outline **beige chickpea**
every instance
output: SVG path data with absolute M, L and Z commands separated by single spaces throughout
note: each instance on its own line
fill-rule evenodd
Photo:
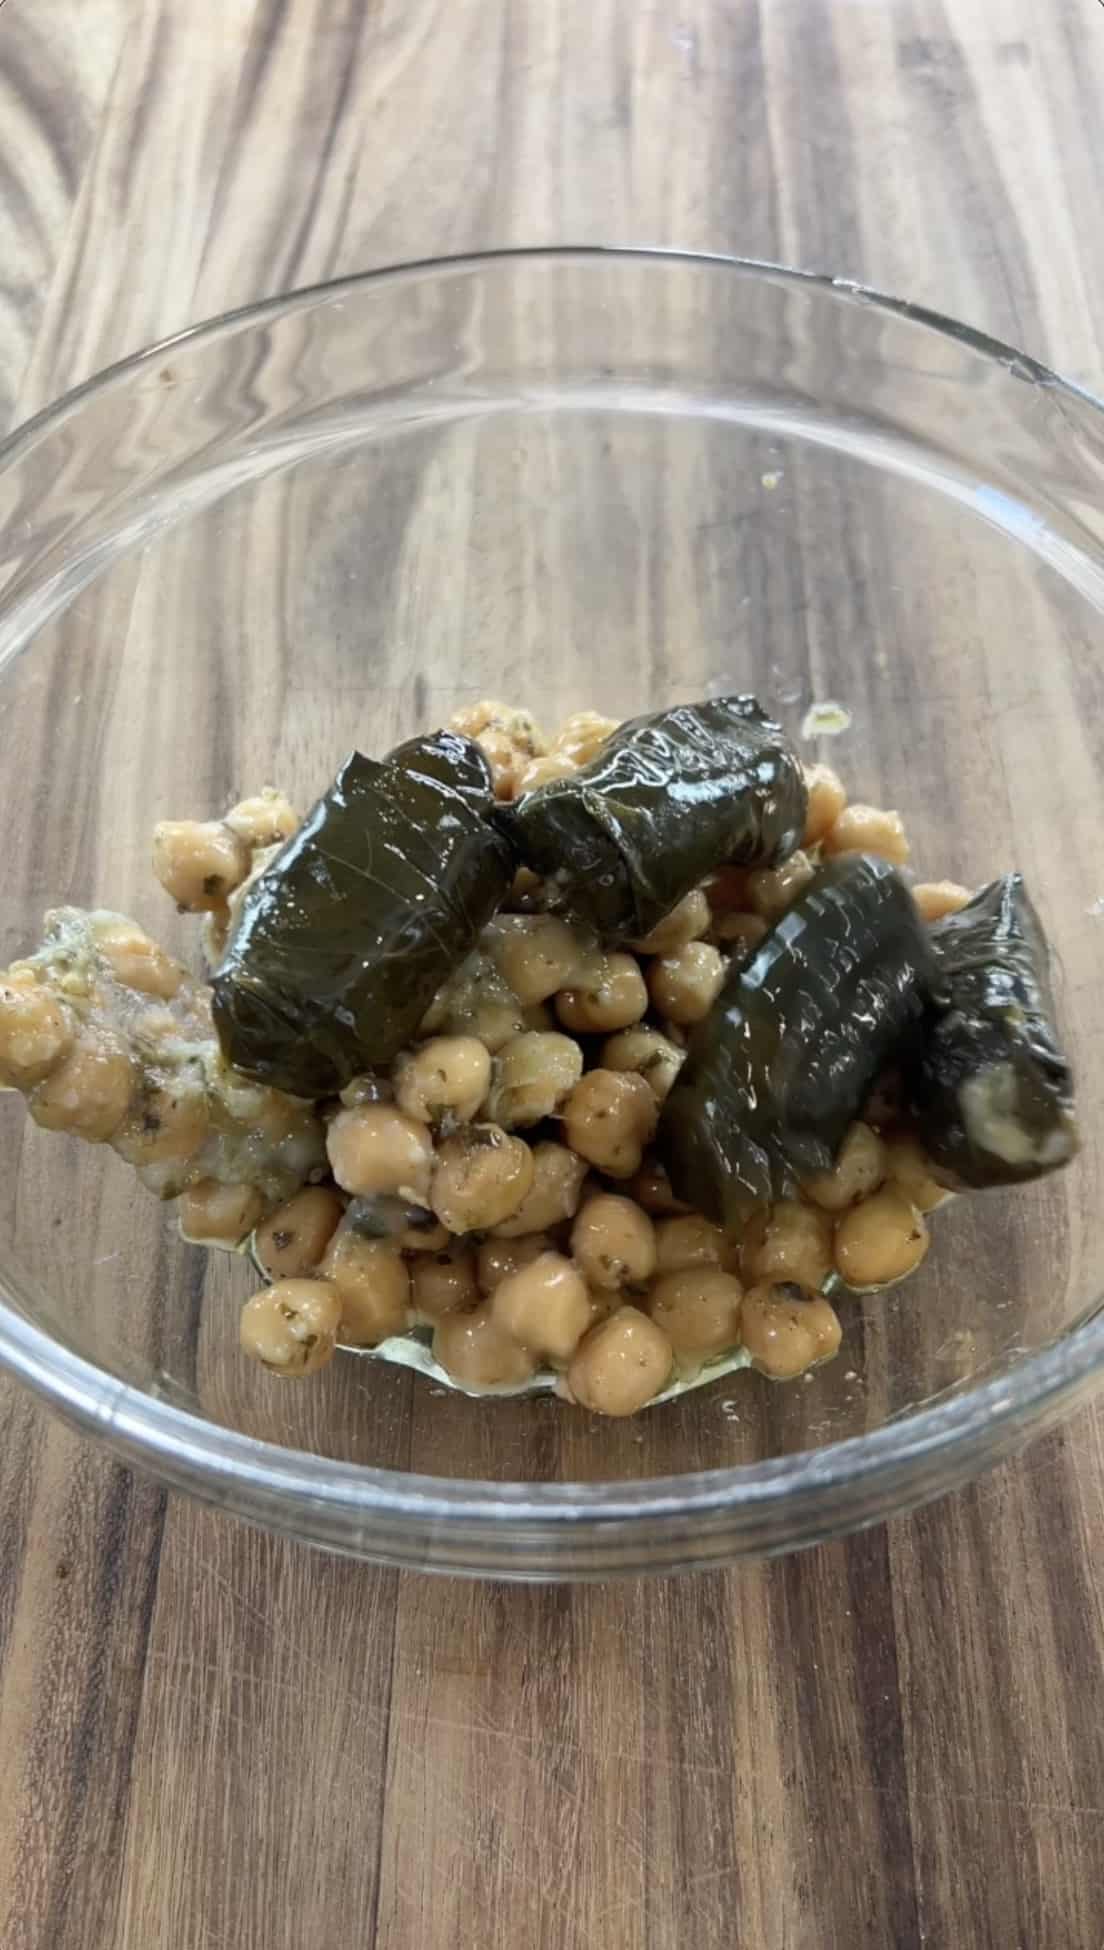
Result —
M 455 711 L 448 719 L 449 727 L 473 739 L 488 728 L 504 730 L 532 753 L 539 753 L 545 746 L 544 738 L 531 714 L 524 709 L 510 706 L 500 700 L 485 698 Z
M 739 1279 L 719 1267 L 692 1266 L 661 1275 L 652 1285 L 647 1307 L 654 1322 L 662 1328 L 677 1355 L 704 1358 L 735 1346 L 739 1338 L 739 1323 L 743 1289 Z
M 453 1235 L 489 1229 L 510 1218 L 521 1206 L 534 1180 L 534 1156 L 526 1142 L 491 1123 L 471 1126 L 444 1141 L 438 1150 L 428 1201 L 437 1217 Z
M 432 1126 L 449 1119 L 468 1122 L 478 1113 L 491 1083 L 491 1057 L 485 1045 L 472 1036 L 443 1036 L 434 1038 L 403 1057 L 396 1066 L 394 1084 L 396 1104 L 407 1115 Z
M 298 830 L 299 817 L 285 796 L 273 788 L 265 787 L 260 794 L 249 797 L 235 804 L 225 816 L 225 825 L 252 850 L 271 848 L 282 844 Z
M 264 1211 L 265 1200 L 257 1187 L 245 1184 L 225 1184 L 207 1177 L 184 1190 L 179 1203 L 179 1228 L 185 1239 L 197 1244 L 236 1246 L 251 1233 L 260 1221 Z
M 341 1219 L 344 1203 L 332 1187 L 315 1186 L 304 1188 L 278 1207 L 256 1228 L 253 1245 L 254 1255 L 263 1272 L 272 1281 L 306 1275 L 319 1266 Z
M 840 813 L 822 840 L 823 851 L 828 855 L 855 852 L 877 855 L 896 865 L 904 865 L 910 857 L 910 848 L 899 812 L 854 802 Z
M 719 950 L 713 945 L 699 941 L 691 941 L 673 954 L 659 958 L 652 963 L 648 975 L 648 990 L 655 1009 L 673 1023 L 686 1026 L 696 1023 L 707 1015 L 724 982 L 725 962 Z
M 610 953 L 593 962 L 577 985 L 562 989 L 555 998 L 556 1015 L 565 1027 L 577 1033 L 607 1033 L 626 1028 L 640 1020 L 648 1008 L 648 992 L 638 963 L 631 954 Z
M 745 1293 L 741 1310 L 741 1341 L 757 1371 L 773 1380 L 792 1379 L 835 1355 L 840 1345 L 841 1327 L 834 1309 L 823 1296 L 812 1294 L 794 1282 L 768 1282 L 754 1286 Z
M 519 775 L 517 790 L 519 795 L 535 790 L 544 785 L 568 776 L 577 769 L 575 761 L 566 753 L 551 753 L 529 760 Z
M 745 1228 L 740 1248 L 741 1270 L 746 1281 L 753 1285 L 774 1281 L 794 1282 L 811 1291 L 819 1290 L 833 1270 L 833 1221 L 827 1212 L 797 1200 L 782 1200 L 752 1216 Z
M 626 1186 L 627 1193 L 646 1211 L 654 1216 L 686 1215 L 692 1209 L 674 1195 L 666 1169 L 654 1158 L 645 1161 Z
M 114 1150 L 135 1167 L 158 1163 L 184 1162 L 195 1155 L 206 1139 L 210 1121 L 206 1092 L 201 1080 L 187 1074 L 179 1078 L 160 1081 L 148 1076 L 142 1079 L 131 1100 L 126 1117 L 111 1139 Z
M 850 1126 L 833 1167 L 812 1174 L 804 1181 L 803 1190 L 807 1198 L 826 1211 L 839 1212 L 867 1197 L 883 1183 L 887 1174 L 887 1163 L 884 1142 L 867 1123 L 858 1122 Z
M 693 889 L 643 938 L 630 944 L 637 952 L 649 955 L 666 955 L 676 951 L 687 943 L 705 934 L 710 927 L 711 919 L 710 904 L 703 889 Z
M 153 868 L 157 878 L 182 911 L 216 911 L 250 871 L 251 857 L 247 842 L 220 821 L 163 821 L 154 829 Z
M 896 1184 L 889 1184 L 846 1212 L 837 1223 L 834 1248 L 836 1268 L 848 1286 L 861 1291 L 886 1286 L 906 1277 L 921 1263 L 929 1247 L 930 1238 L 924 1217 Z
M 97 951 L 108 964 L 116 980 L 133 991 L 166 1000 L 176 995 L 184 979 L 184 970 L 181 964 L 172 958 L 137 925 L 121 917 L 100 924 L 93 930 Z
M 794 853 L 777 868 L 756 870 L 749 874 L 747 896 L 749 908 L 769 923 L 775 922 L 785 914 L 812 880 L 814 873 L 813 863 L 804 851 L 799 850 Z
M 820 843 L 846 807 L 847 795 L 840 777 L 831 766 L 819 762 L 804 768 L 808 798 L 806 819 L 802 846 L 809 847 Z
M 599 1194 L 587 1200 L 576 1217 L 571 1234 L 571 1253 L 591 1288 L 614 1290 L 645 1286 L 655 1270 L 657 1259 L 656 1232 L 651 1220 L 632 1199 L 612 1194 Z
M 587 1285 L 579 1270 L 564 1255 L 549 1251 L 505 1277 L 494 1290 L 489 1303 L 494 1322 L 522 1346 L 555 1362 L 567 1362 L 593 1319 Z
M 24 1091 L 42 1082 L 71 1049 L 73 1041 L 73 1021 L 68 1009 L 33 978 L 14 981 L 7 979 L 0 983 L 0 1082 Z
M 585 960 L 585 949 L 567 923 L 553 914 L 499 916 L 487 932 L 491 955 L 500 976 L 524 1007 L 546 1000 L 571 981 Z
M 427 1320 L 435 1320 L 456 1309 L 471 1309 L 480 1298 L 476 1277 L 475 1256 L 469 1251 L 445 1251 L 435 1254 L 418 1255 L 410 1267 L 411 1304 L 415 1314 Z
M 548 1230 L 574 1216 L 577 1210 L 586 1173 L 586 1162 L 566 1146 L 546 1139 L 532 1148 L 533 1174 L 531 1185 L 524 1199 L 511 1216 L 495 1225 L 494 1232 L 499 1239 L 513 1239 Z
M 133 1085 L 133 1067 L 124 1043 L 112 1031 L 85 1029 L 79 1034 L 68 1051 L 27 1099 L 30 1116 L 43 1128 L 73 1133 L 92 1143 L 108 1141 L 118 1129 L 127 1112 Z
M 713 927 L 717 937 L 732 953 L 737 965 L 742 965 L 749 960 L 769 932 L 767 921 L 760 915 L 736 910 L 719 915 Z
M 650 1087 L 658 1103 L 665 1101 L 684 1059 L 684 1052 L 659 1031 L 639 1026 L 617 1032 L 606 1040 L 601 1050 L 601 1067 L 613 1071 L 630 1071 L 641 1075 Z
M 578 1155 L 610 1177 L 631 1178 L 640 1169 L 643 1148 L 653 1136 L 658 1119 L 658 1105 L 646 1081 L 634 1073 L 595 1069 L 585 1074 L 569 1096 L 563 1108 L 563 1128 L 568 1144 Z
M 332 1358 L 337 1342 L 340 1306 L 337 1294 L 328 1281 L 288 1279 L 256 1294 L 243 1308 L 240 1321 L 241 1348 L 276 1375 L 294 1378 L 317 1371 Z
M 526 1032 L 509 1041 L 496 1057 L 494 1081 L 488 1100 L 488 1115 L 505 1129 L 526 1128 L 557 1114 L 583 1073 L 583 1054 L 573 1038 L 554 1032 Z
M 320 1268 L 337 1298 L 339 1309 L 339 1340 L 350 1347 L 371 1347 L 406 1330 L 410 1297 L 410 1273 L 396 1242 L 362 1237 L 355 1229 L 346 1226 L 333 1234 Z
M 729 1271 L 736 1263 L 737 1249 L 722 1228 L 699 1214 L 686 1213 L 664 1219 L 656 1228 L 656 1269 L 659 1274 L 712 1265 Z
M 424 1217 L 419 1216 L 392 1235 L 392 1242 L 408 1254 L 431 1253 L 441 1252 L 448 1246 L 450 1238 L 448 1231 L 433 1214 L 427 1212 Z
M 590 1329 L 580 1344 L 568 1369 L 567 1382 L 571 1394 L 579 1404 L 595 1413 L 619 1417 L 633 1415 L 662 1391 L 670 1378 L 673 1362 L 673 1348 L 664 1330 L 643 1311 L 625 1305 Z
M 943 880 L 937 882 L 919 883 L 913 887 L 913 898 L 921 918 L 929 924 L 962 910 L 973 897 L 968 889 L 950 880 Z
M 436 1324 L 432 1344 L 433 1358 L 462 1386 L 475 1390 L 516 1387 L 530 1379 L 537 1368 L 536 1356 L 501 1327 L 492 1314 L 492 1301 L 486 1301 L 471 1311 L 445 1314 Z
M 478 997 L 463 1019 L 463 1029 L 467 1033 L 479 1039 L 493 1056 L 525 1028 L 525 1016 L 521 1006 L 513 996 L 505 998 L 486 993 Z
M 525 912 L 525 904 L 538 894 L 543 885 L 541 876 L 527 866 L 521 866 L 516 869 L 511 885 L 508 897 L 508 904 L 520 906 Z
M 479 1288 L 484 1296 L 489 1296 L 506 1277 L 532 1262 L 551 1248 L 551 1239 L 546 1232 L 538 1232 L 515 1239 L 505 1239 L 493 1236 L 483 1241 L 476 1254 L 476 1269 Z
M 433 1159 L 433 1143 L 424 1124 L 393 1106 L 366 1104 L 341 1110 L 330 1123 L 326 1143 L 331 1168 L 338 1185 L 354 1195 L 395 1194 L 422 1205 L 427 1203 Z
M 586 765 L 618 727 L 618 721 L 590 710 L 585 710 L 570 715 L 559 728 L 551 743 L 552 753 L 568 755 L 578 766 Z
M 521 778 L 530 761 L 529 755 L 517 746 L 507 731 L 494 727 L 489 727 L 477 735 L 476 741 L 482 750 L 490 768 L 496 798 L 502 801 L 511 801 L 518 795 Z
M 918 1140 L 910 1134 L 900 1132 L 886 1140 L 887 1176 L 920 1212 L 925 1214 L 936 1209 L 954 1195 L 936 1176 L 936 1167 Z

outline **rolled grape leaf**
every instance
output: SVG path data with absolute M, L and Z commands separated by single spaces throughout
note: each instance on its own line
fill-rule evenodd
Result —
M 742 1224 L 753 1208 L 793 1193 L 801 1176 L 831 1165 L 876 1076 L 919 1024 L 931 974 L 931 951 L 908 889 L 893 868 L 880 859 L 852 854 L 826 863 L 745 966 L 732 971 L 707 1018 L 698 1026 L 660 1119 L 656 1145 L 678 1196 L 726 1227 Z
M 381 763 L 354 752 L 290 841 L 246 892 L 238 921 L 213 982 L 215 1020 L 224 1054 L 238 1070 L 297 1095 L 313 1098 L 340 1089 L 354 1074 L 390 1062 L 412 1035 L 436 991 L 469 950 L 507 891 L 514 863 L 509 843 L 486 818 L 494 804 L 489 768 L 475 742 L 449 730 L 405 743 Z
M 1010 874 L 985 887 L 966 907 L 931 926 L 929 933 L 935 960 L 936 998 L 921 1050 L 907 1074 L 912 1106 L 923 1142 L 932 1157 L 968 1186 L 981 1187 L 1019 1182 L 1046 1174 L 1067 1162 L 1077 1150 L 1072 1071 L 1059 1043 L 1049 976 L 1049 954 L 1043 929 L 1020 874 Z
M 497 814 L 526 864 L 540 874 L 565 906 L 609 940 L 643 938 L 706 875 L 723 864 L 772 865 L 793 851 L 802 836 L 807 798 L 802 767 L 781 730 L 750 696 L 729 696 L 674 708 L 625 723 L 608 739 L 591 762 L 574 773 L 539 788 Z

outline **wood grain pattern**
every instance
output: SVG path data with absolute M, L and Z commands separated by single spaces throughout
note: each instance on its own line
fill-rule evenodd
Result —
M 320 1558 L 163 1495 L 95 1454 L 8 1387 L 0 1388 L 0 1941 L 6 1950 L 297 1950 L 357 1943 L 383 1950 L 608 1950 L 747 1944 L 757 1950 L 904 1950 L 956 1945 L 1100 1950 L 1104 1926 L 1104 1414 L 1090 1411 L 966 1493 L 884 1529 L 792 1560 L 680 1583 L 531 1591 L 424 1581 Z M 15 421 L 111 359 L 226 306 L 372 264 L 494 244 L 616 240 L 720 249 L 831 268 L 971 319 L 1099 387 L 1104 381 L 1103 13 L 1080 0 L 984 7 L 975 0 L 552 0 L 11 0 L 0 11 L 0 413 Z

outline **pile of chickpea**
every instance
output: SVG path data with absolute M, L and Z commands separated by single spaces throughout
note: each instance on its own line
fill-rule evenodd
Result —
M 745 960 L 808 882 L 819 856 L 859 850 L 905 865 L 910 848 L 897 813 L 848 802 L 835 771 L 810 767 L 804 846 L 776 870 L 723 869 L 685 897 L 646 939 L 613 951 L 540 904 L 540 883 L 521 870 L 510 902 L 429 1008 L 419 1040 L 382 1073 L 356 1078 L 332 1104 L 305 1105 L 226 1071 L 212 1034 L 208 990 L 121 916 L 84 917 L 91 954 L 79 997 L 47 950 L 11 968 L 0 984 L 0 1080 L 25 1092 L 37 1122 L 113 1144 L 163 1196 L 180 1196 L 182 1232 L 195 1242 L 236 1247 L 247 1240 L 269 1284 L 243 1308 L 241 1346 L 280 1376 L 314 1373 L 341 1347 L 368 1349 L 413 1329 L 430 1333 L 438 1367 L 469 1392 L 517 1389 L 553 1369 L 561 1395 L 603 1415 L 632 1415 L 677 1380 L 690 1380 L 739 1347 L 763 1375 L 791 1379 L 836 1353 L 842 1331 L 825 1286 L 875 1290 L 912 1273 L 929 1249 L 926 1215 L 950 1194 L 912 1136 L 893 1129 L 893 1104 L 883 1096 L 849 1132 L 836 1163 L 732 1235 L 677 1201 L 649 1147 L 692 1029 L 709 1011 L 733 959 Z M 285 798 L 270 790 L 216 821 L 167 822 L 154 835 L 154 871 L 181 909 L 203 914 L 216 953 L 244 887 L 298 823 Z M 615 721 L 579 712 L 546 741 L 529 714 L 485 701 L 450 720 L 482 744 L 502 800 L 574 770 L 599 750 Z M 959 909 L 969 893 L 945 881 L 915 886 L 916 905 L 928 921 Z

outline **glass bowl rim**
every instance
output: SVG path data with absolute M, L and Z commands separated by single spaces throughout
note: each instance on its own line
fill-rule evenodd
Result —
M 1025 1357 L 1011 1371 L 889 1420 L 869 1433 L 766 1461 L 621 1483 L 604 1481 L 545 1484 L 445 1478 L 334 1460 L 247 1436 L 111 1376 L 36 1326 L 0 1279 L 0 1365 L 78 1426 L 99 1432 L 162 1479 L 187 1483 L 195 1492 L 233 1507 L 235 1485 L 291 1496 L 304 1505 L 485 1531 L 502 1519 L 548 1530 L 590 1519 L 613 1523 L 767 1511 L 809 1499 L 820 1506 L 892 1472 L 902 1483 L 926 1457 L 974 1448 L 985 1434 L 1038 1416 L 1104 1369 L 1104 1306 L 1099 1300 L 1054 1342 Z M 819 292 L 827 298 L 868 306 L 954 341 L 1016 374 L 1076 399 L 1104 417 L 1104 400 L 1009 344 L 928 307 L 893 297 L 857 281 L 736 255 L 662 248 L 564 244 L 489 250 L 401 263 L 305 286 L 200 321 L 102 369 L 18 426 L 0 444 L 0 470 L 8 466 L 96 394 L 123 386 L 152 360 L 369 287 L 519 262 L 628 262 L 712 268 Z

